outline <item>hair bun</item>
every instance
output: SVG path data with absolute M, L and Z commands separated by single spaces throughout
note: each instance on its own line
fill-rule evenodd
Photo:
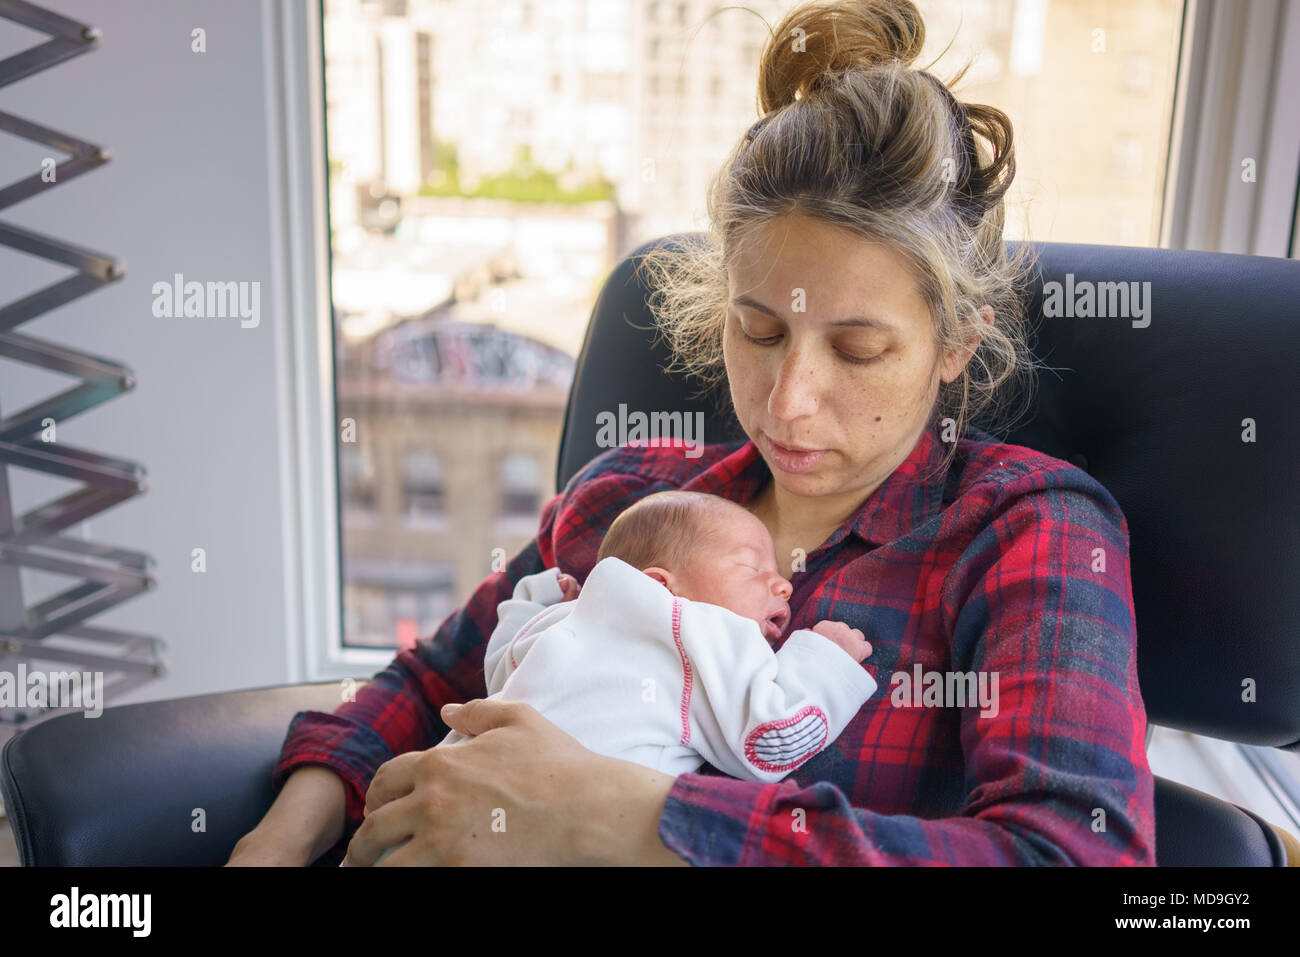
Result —
M 759 103 L 762 114 L 778 109 L 815 90 L 826 77 L 894 60 L 909 64 L 920 56 L 926 35 L 920 12 L 910 0 L 819 0 L 801 5 L 788 12 L 773 33 L 763 51 L 759 73 Z

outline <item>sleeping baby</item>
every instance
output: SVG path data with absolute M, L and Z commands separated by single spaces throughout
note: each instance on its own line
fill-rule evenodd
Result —
M 485 651 L 484 672 L 489 698 L 524 701 L 591 751 L 644 765 L 674 776 L 698 770 L 705 761 L 735 778 L 777 782 L 831 744 L 877 688 L 877 683 L 861 663 L 872 651 L 861 631 L 832 620 L 792 632 L 778 652 L 769 647 L 789 624 L 791 584 L 779 574 L 772 538 L 758 517 L 724 497 L 672 489 L 651 494 L 620 513 L 603 538 L 594 567 L 584 585 L 554 568 L 520 579 L 511 597 L 498 605 L 498 622 Z M 470 737 L 453 729 L 437 746 L 454 745 Z
M 589 749 L 674 775 L 699 769 L 704 760 L 732 777 L 776 782 L 829 745 L 876 690 L 876 682 L 860 663 L 872 650 L 860 631 L 829 620 L 793 632 L 777 653 L 771 647 L 789 622 L 791 585 L 778 571 L 772 538 L 760 519 L 739 505 L 719 496 L 675 490 L 650 494 L 619 515 L 606 534 L 585 585 L 553 569 L 520 579 L 511 598 L 498 605 L 498 622 L 485 651 L 484 673 L 490 697 L 526 702 Z M 469 740 L 453 730 L 441 744 Z

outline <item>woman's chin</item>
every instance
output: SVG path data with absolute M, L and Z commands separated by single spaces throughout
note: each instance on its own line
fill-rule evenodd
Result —
M 789 473 L 768 462 L 772 477 L 772 485 L 779 488 L 787 494 L 805 497 L 815 497 L 827 494 L 834 488 L 833 478 L 824 467 L 801 473 Z

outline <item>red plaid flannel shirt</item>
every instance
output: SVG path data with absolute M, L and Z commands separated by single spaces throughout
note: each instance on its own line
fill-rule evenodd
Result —
M 1154 786 L 1144 747 L 1146 715 L 1138 684 L 1126 521 L 1113 497 L 1087 473 L 1065 462 L 969 429 L 947 474 L 930 475 L 946 450 L 931 428 L 891 476 L 793 573 L 792 618 L 784 635 L 828 618 L 862 629 L 874 651 L 864 663 L 881 686 L 837 739 L 779 784 L 734 780 L 708 766 L 675 779 L 657 831 L 667 847 L 692 864 L 969 865 L 1155 865 Z M 332 714 L 300 711 L 292 721 L 272 779 L 276 793 L 292 769 L 305 764 L 329 766 L 343 778 L 347 794 L 345 836 L 323 861 L 336 863 L 363 817 L 364 795 L 377 766 L 401 752 L 434 746 L 449 730 L 439 717 L 442 704 L 487 697 L 482 661 L 498 608 L 521 577 L 555 566 L 585 582 L 607 527 L 632 502 L 655 491 L 682 487 L 749 503 L 772 475 L 752 441 L 706 445 L 697 459 L 666 442 L 613 449 L 598 456 L 544 507 L 538 536 L 412 650 L 399 652 L 392 664 Z M 997 685 L 996 709 L 914 697 L 902 683 L 931 673 L 980 675 Z

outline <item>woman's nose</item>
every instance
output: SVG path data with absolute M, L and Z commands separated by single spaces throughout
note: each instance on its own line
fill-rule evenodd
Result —
M 816 394 L 818 377 L 813 358 L 806 349 L 791 348 L 782 359 L 777 378 L 769 398 L 769 413 L 775 418 L 788 421 L 815 414 L 817 410 Z

